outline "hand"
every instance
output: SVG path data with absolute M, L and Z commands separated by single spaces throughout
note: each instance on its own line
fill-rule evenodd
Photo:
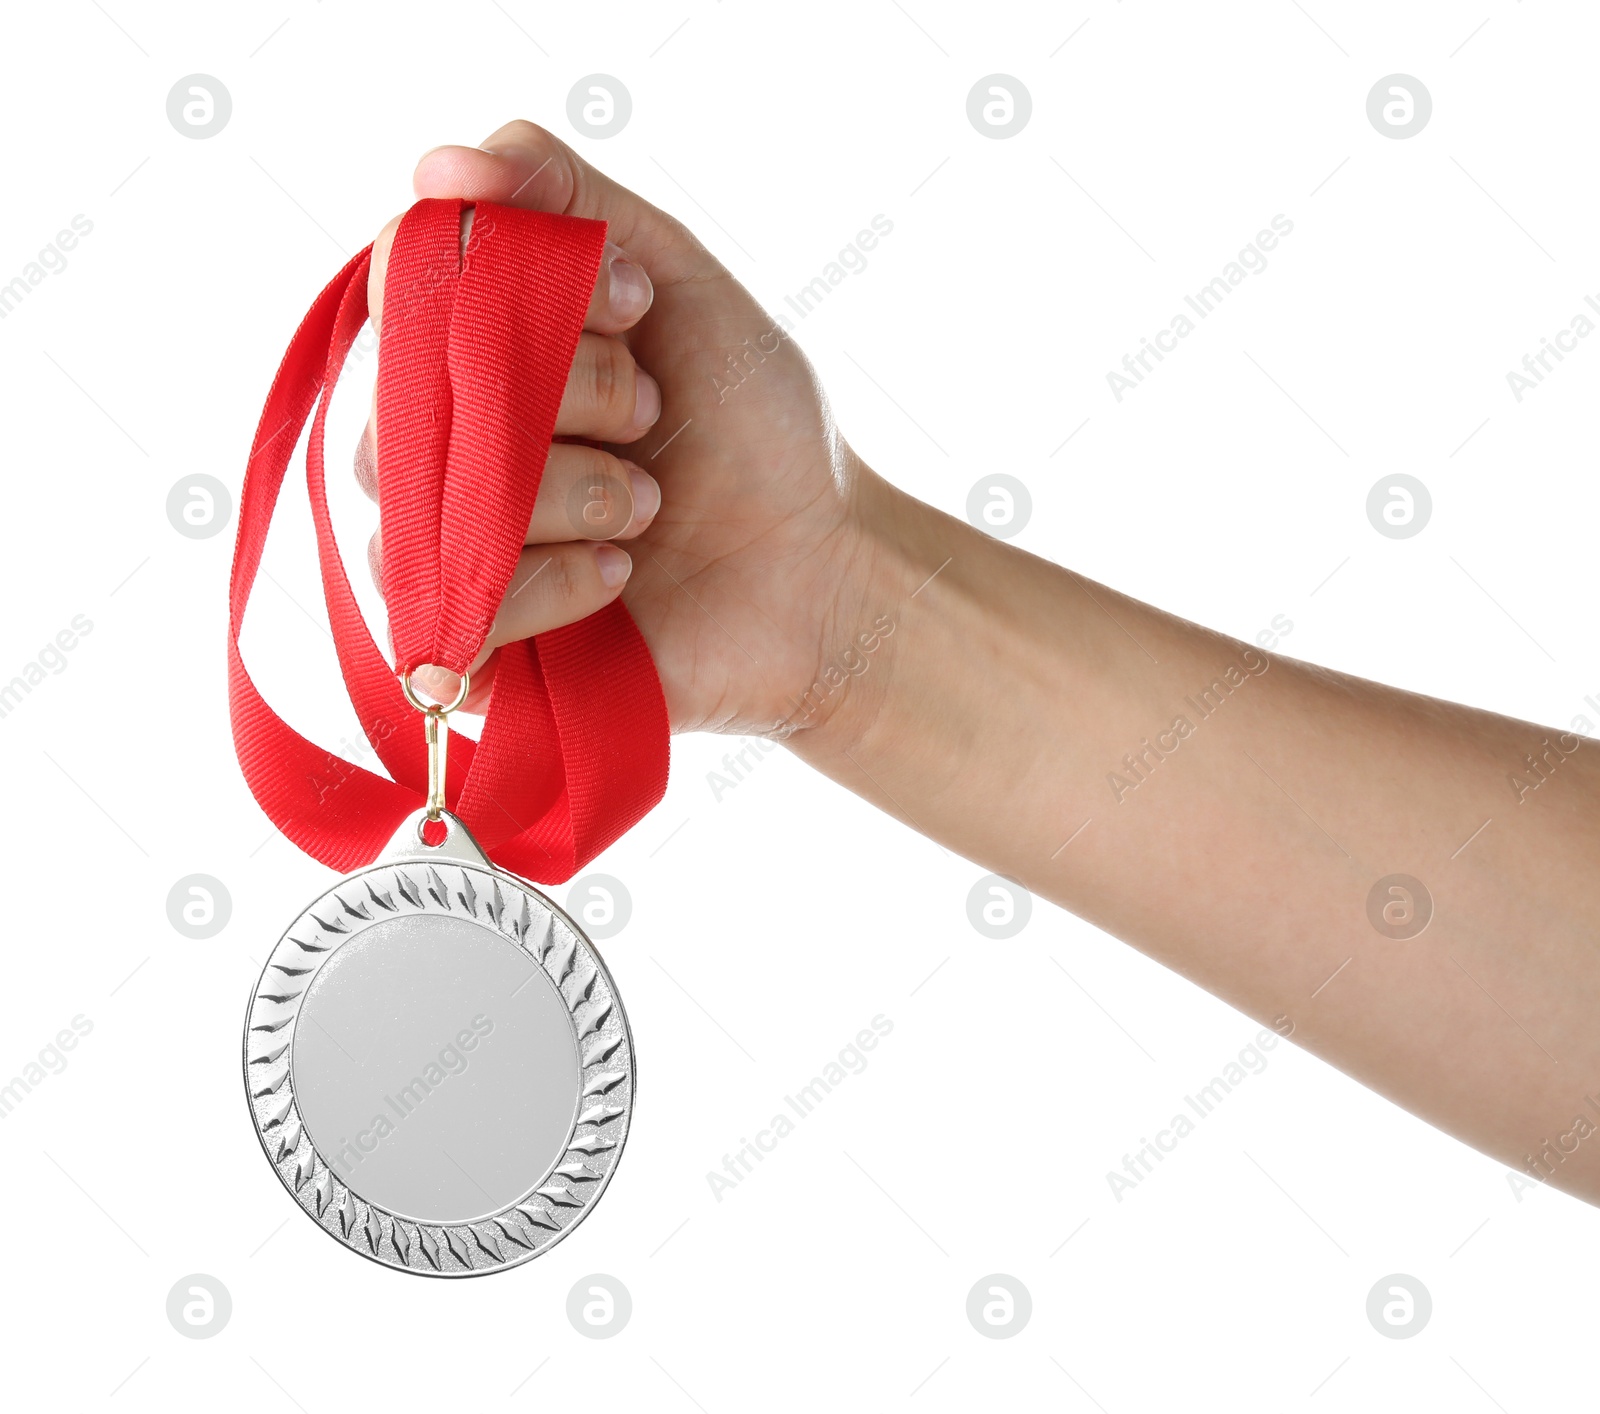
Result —
M 885 486 L 843 443 L 805 359 L 683 227 L 601 176 L 540 129 L 513 123 L 479 149 L 437 148 L 420 163 L 419 194 L 510 202 L 610 220 L 612 237 L 655 285 L 648 314 L 605 287 L 563 405 L 562 430 L 603 437 L 660 482 L 656 514 L 619 515 L 615 533 L 634 553 L 625 596 L 653 652 L 675 727 L 785 733 L 804 693 L 824 704 L 789 741 L 800 758 L 967 858 L 1085 916 L 1429 1120 L 1515 1167 L 1600 1203 L 1600 1146 L 1558 1149 L 1576 1111 L 1570 1076 L 1600 1073 L 1600 968 L 1592 936 L 1600 908 L 1600 758 L 1582 739 L 1276 657 L 1095 584 Z M 502 642 L 576 619 L 606 601 L 597 556 L 556 510 L 579 475 L 559 450 L 532 526 L 525 571 L 560 569 L 551 591 L 531 588 L 506 605 L 494 639 Z M 1376 886 L 1424 875 L 1442 890 L 1425 941 L 1395 948 L 1370 919 Z M 892 645 L 843 691 L 811 692 L 885 610 L 894 622 Z M 1542 749 L 1538 788 L 1511 813 L 1505 773 Z M 661 416 L 655 407 L 634 358 L 659 380 Z M 1480 863 L 1454 866 L 1468 840 Z
M 605 177 L 540 127 L 516 121 L 495 132 L 481 148 L 441 146 L 422 157 L 413 180 L 418 197 L 481 200 L 608 221 L 610 241 L 558 417 L 556 433 L 600 440 L 605 451 L 558 443 L 552 450 L 517 571 L 474 677 L 468 709 L 483 710 L 493 676 L 492 648 L 583 618 L 621 593 L 646 640 L 663 683 L 672 729 L 786 734 L 799 725 L 817 725 L 845 694 L 830 694 L 822 711 L 802 709 L 802 698 L 863 625 L 865 569 L 858 511 L 864 480 L 883 488 L 838 435 L 809 363 L 778 325 L 680 223 Z M 368 299 L 380 340 L 383 282 L 397 217 L 376 241 Z M 356 455 L 358 478 L 375 495 L 375 416 Z M 437 687 L 442 698 L 454 692 L 454 676 L 443 673 Z

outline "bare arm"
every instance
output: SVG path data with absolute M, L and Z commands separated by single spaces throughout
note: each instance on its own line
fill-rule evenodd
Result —
M 859 481 L 857 512 L 872 567 L 858 604 L 862 628 L 886 615 L 895 625 L 862 672 L 789 743 L 805 760 L 919 830 L 1100 926 L 1262 1021 L 1288 1016 L 1295 1040 L 1409 1110 L 1516 1168 L 1600 1202 L 1600 1144 L 1578 1142 L 1600 1116 L 1600 755 L 1581 738 L 1275 656 L 1148 606 L 986 536 L 866 475 Z
M 592 465 L 558 446 L 541 487 L 522 577 L 537 587 L 504 603 L 491 643 L 522 638 L 583 616 L 620 592 L 650 645 L 675 729 L 764 733 L 915 828 L 1090 920 L 1261 1020 L 1289 1019 L 1298 1042 L 1425 1119 L 1513 1166 L 1600 1203 L 1600 1090 L 1600 774 L 1595 747 L 1572 736 L 1261 653 L 1012 548 L 895 490 L 861 463 L 836 427 L 815 373 L 789 335 L 684 228 L 529 123 L 511 123 L 478 148 L 436 148 L 418 164 L 417 194 L 491 200 L 606 219 L 641 289 L 596 294 L 593 340 L 568 386 L 566 430 L 604 438 L 619 459 L 637 442 L 644 462 Z M 631 480 L 598 530 L 629 548 L 620 559 L 568 515 L 572 491 Z M 584 388 L 610 388 L 616 407 L 584 407 Z M 480 696 L 492 680 L 493 659 L 473 679 Z M 385 242 L 373 261 L 380 293 Z

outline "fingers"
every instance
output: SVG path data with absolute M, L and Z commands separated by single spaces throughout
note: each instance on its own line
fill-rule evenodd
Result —
M 379 499 L 379 494 L 376 457 L 375 410 L 369 413 L 369 418 L 358 441 L 354 457 L 354 473 L 358 486 L 369 499 L 375 502 Z
M 474 676 L 474 700 L 481 685 L 477 676 L 496 648 L 579 621 L 602 608 L 618 597 L 632 572 L 632 560 L 626 551 L 610 543 L 573 543 L 532 546 L 524 550 L 485 643 L 469 670 Z M 446 701 L 454 694 L 458 680 L 450 673 L 419 673 L 417 681 L 435 700 Z M 381 539 L 376 533 L 369 544 L 369 565 L 376 581 L 381 581 Z
M 650 307 L 654 297 L 654 288 L 644 268 L 629 257 L 622 247 L 608 240 L 603 253 L 600 269 L 585 317 L 584 329 L 600 334 L 621 334 L 634 326 Z M 381 333 L 387 265 L 400 218 L 396 217 L 384 226 L 375 241 L 368 275 L 367 290 L 369 313 L 375 332 Z M 462 241 L 463 249 L 470 236 L 472 213 L 464 212 Z
M 485 651 L 523 639 L 581 620 L 619 596 L 632 570 L 632 560 L 626 551 L 611 543 L 577 543 L 536 545 L 523 550 L 511 583 L 485 643 Z
M 375 333 L 381 337 L 381 323 L 384 300 L 384 290 L 387 265 L 395 234 L 402 218 L 397 216 L 386 223 L 374 241 L 367 282 L 367 294 L 369 317 Z
M 625 445 L 641 438 L 658 421 L 663 403 L 657 381 L 638 367 L 629 350 L 616 339 L 589 333 L 581 334 L 578 350 L 559 406 L 554 433 Z M 371 500 L 378 497 L 375 405 L 353 455 L 356 481 Z M 612 538 L 628 525 L 608 511 L 598 522 L 609 528 L 600 536 L 572 526 L 568 520 L 548 521 L 549 539 L 586 538 Z M 585 473 L 571 464 L 575 455 L 588 449 L 559 445 L 552 447 L 546 473 L 566 467 L 565 494 L 580 474 L 595 475 L 597 470 L 592 464 Z M 659 505 L 659 487 L 646 475 L 644 484 L 633 485 L 630 495 L 642 505 L 655 498 L 647 513 L 652 517 Z M 626 485 L 629 480 L 614 457 L 605 460 L 616 465 L 601 479 Z M 591 511 L 583 524 L 596 525 Z
M 469 711 L 482 711 L 487 703 L 487 690 L 493 674 L 493 653 L 498 647 L 579 621 L 618 598 L 632 571 L 632 560 L 625 550 L 609 543 L 576 543 L 535 545 L 524 550 L 486 641 L 469 670 L 472 677 L 471 692 L 463 706 Z M 416 684 L 436 701 L 449 702 L 457 691 L 459 679 L 447 671 L 428 668 L 416 673 Z M 368 545 L 368 563 L 375 583 L 381 587 L 381 535 L 375 532 Z
M 619 340 L 596 334 L 582 333 L 563 394 L 555 425 L 556 435 L 587 437 L 615 443 L 629 443 L 644 435 L 660 416 L 662 403 L 659 384 L 637 365 L 631 353 Z
M 631 328 L 649 309 L 654 297 L 654 288 L 644 268 L 628 258 L 620 246 L 607 241 L 600 270 L 585 319 L 584 329 L 603 334 L 619 334 Z
M 581 444 L 557 443 L 550 449 L 524 545 L 586 540 L 632 539 L 648 527 L 661 507 L 660 484 L 635 463 Z M 370 500 L 379 500 L 373 445 L 373 425 L 370 421 L 358 446 L 355 461 L 357 482 Z M 378 556 L 378 537 L 374 535 L 368 556 Z M 377 558 L 370 561 L 377 582 Z
M 632 572 L 632 558 L 624 549 L 604 542 L 591 544 L 579 541 L 530 545 L 522 551 L 501 607 L 474 665 L 474 671 L 496 647 L 577 621 L 605 606 L 618 595 Z M 367 552 L 368 568 L 376 587 L 382 588 L 382 538 L 380 529 L 370 537 Z
M 556 434 L 622 443 L 634 442 L 652 427 L 661 413 L 661 393 L 655 380 L 639 368 L 624 342 L 599 331 L 587 330 L 582 334 L 563 394 L 555 428 Z M 647 309 L 654 293 L 642 269 L 619 256 L 603 266 L 588 310 L 591 317 L 607 328 L 624 328 Z M 376 238 L 368 281 L 369 314 L 381 340 L 383 275 L 399 218 L 388 223 Z M 375 459 L 374 417 L 369 417 L 366 454 Z M 364 476 L 358 461 L 358 478 Z
M 448 146 L 433 149 L 420 160 L 412 181 L 418 197 L 460 197 L 608 221 L 612 238 L 648 271 L 656 285 L 725 274 L 723 267 L 679 222 L 598 171 L 542 127 L 517 120 L 492 133 L 479 148 Z
M 598 449 L 576 444 L 553 445 L 545 467 L 525 544 L 532 545 L 579 540 L 632 539 L 648 526 L 661 506 L 661 491 L 657 482 L 638 466 Z
M 608 241 L 556 422 L 556 435 L 626 445 L 643 436 L 661 416 L 661 390 L 620 339 L 648 312 L 660 283 L 725 276 L 723 268 L 680 223 L 601 174 L 545 130 L 517 121 L 494 133 L 482 148 L 446 147 L 425 155 L 413 179 L 418 196 L 481 200 L 608 221 Z M 483 710 L 494 674 L 494 649 L 585 618 L 619 596 L 633 568 L 630 556 L 609 540 L 633 538 L 650 524 L 661 504 L 660 487 L 641 467 L 599 449 L 567 441 L 552 446 L 516 572 L 477 663 L 466 710 Z M 388 259 L 399 217 L 386 225 L 375 242 L 368 278 L 368 305 L 374 329 L 381 333 Z M 356 452 L 355 475 L 367 495 L 377 498 L 376 416 L 370 419 Z M 419 686 L 441 701 L 454 696 L 454 676 L 440 673 L 437 683 L 419 678 Z M 375 534 L 369 547 L 369 566 L 381 587 L 381 542 Z M 462 238 L 464 248 L 473 214 L 464 212 Z

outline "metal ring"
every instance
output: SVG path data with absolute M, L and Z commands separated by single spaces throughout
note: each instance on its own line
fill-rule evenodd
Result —
M 424 713 L 435 712 L 441 715 L 447 715 L 460 708 L 466 699 L 470 689 L 470 672 L 461 672 L 459 689 L 453 701 L 448 705 L 424 703 L 417 695 L 412 682 L 412 670 L 407 670 L 399 674 L 399 680 L 404 695 L 409 703 L 419 711 Z

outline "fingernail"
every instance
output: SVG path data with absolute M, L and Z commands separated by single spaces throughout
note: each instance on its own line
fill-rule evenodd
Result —
M 610 255 L 608 300 L 613 317 L 619 320 L 631 322 L 642 316 L 648 309 L 653 299 L 653 287 L 644 269 L 630 260 L 613 244 L 607 247 Z
M 640 370 L 636 378 L 636 403 L 633 421 L 635 427 L 642 429 L 652 426 L 661 414 L 661 394 L 659 386 L 650 375 Z
M 612 544 L 607 543 L 596 546 L 596 559 L 601 579 L 607 587 L 615 589 L 623 584 L 631 572 L 632 558 L 624 551 Z
M 653 477 L 631 462 L 623 462 L 629 474 L 632 503 L 632 524 L 639 525 L 651 520 L 660 508 L 662 499 L 660 486 Z

